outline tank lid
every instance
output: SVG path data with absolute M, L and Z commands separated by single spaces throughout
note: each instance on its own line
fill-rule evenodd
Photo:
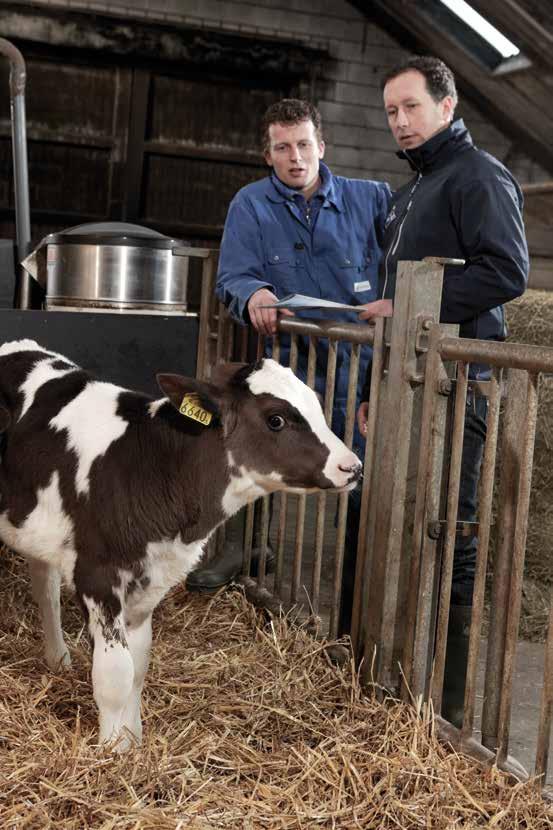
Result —
M 138 225 L 119 222 L 103 222 L 82 224 L 50 235 L 43 240 L 46 244 L 111 245 L 171 250 L 175 247 L 182 247 L 188 244 L 184 241 L 168 237 L 154 230 Z

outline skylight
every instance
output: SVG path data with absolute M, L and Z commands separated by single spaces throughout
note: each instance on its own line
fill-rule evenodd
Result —
M 518 55 L 521 51 L 476 11 L 464 0 L 440 0 L 445 6 L 462 20 L 490 44 L 501 54 L 504 59 Z

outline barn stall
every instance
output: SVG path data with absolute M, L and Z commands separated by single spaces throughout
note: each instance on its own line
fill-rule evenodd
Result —
M 34 248 L 47 233 L 64 231 L 68 226 L 107 222 L 140 223 L 139 228 L 162 232 L 177 244 L 171 245 L 186 261 L 187 275 L 186 301 L 178 308 L 161 309 L 141 298 L 135 308 L 112 304 L 111 312 L 92 310 L 95 297 L 74 296 L 66 305 L 39 296 L 29 300 L 35 308 L 16 311 L 8 307 L 3 315 L 2 340 L 29 333 L 63 352 L 71 343 L 72 357 L 94 369 L 111 372 L 111 379 L 150 390 L 154 371 L 160 367 L 182 371 L 184 358 L 192 365 L 184 370 L 206 375 L 214 362 L 243 348 L 242 334 L 233 335 L 222 311 L 212 307 L 212 297 L 207 288 L 215 266 L 215 255 L 207 249 L 216 247 L 228 201 L 240 185 L 265 173 L 256 148 L 255 123 L 269 101 L 288 93 L 312 96 L 319 102 L 327 125 L 331 167 L 347 175 L 360 175 L 400 182 L 403 177 L 385 128 L 379 102 L 378 73 L 405 54 L 405 49 L 424 47 L 444 56 L 460 76 L 463 113 L 480 143 L 505 160 L 525 184 L 529 206 L 537 193 L 546 193 L 551 162 L 546 116 L 538 121 L 531 109 L 539 104 L 525 93 L 525 88 L 544 92 L 539 69 L 548 58 L 535 59 L 536 26 L 546 29 L 547 23 L 531 3 L 527 5 L 535 25 L 530 31 L 516 34 L 537 65 L 500 70 L 491 79 L 475 73 L 473 64 L 463 63 L 466 44 L 457 51 L 439 46 L 439 36 L 448 35 L 448 45 L 457 44 L 460 29 L 447 29 L 451 22 L 436 15 L 431 2 L 407 24 L 402 3 L 371 4 L 371 10 L 360 4 L 340 4 L 339 11 L 310 3 L 309 9 L 283 6 L 278 27 L 273 6 L 257 8 L 254 18 L 249 3 L 238 4 L 234 20 L 227 20 L 219 3 L 205 4 L 200 18 L 193 7 L 170 12 L 163 3 L 141 15 L 132 11 L 132 31 L 127 27 L 129 11 L 123 4 L 115 15 L 113 2 L 100 9 L 95 18 L 86 12 L 85 5 L 77 2 L 53 4 L 8 3 L 0 10 L 3 32 L 23 48 L 27 59 L 29 80 L 28 122 L 33 241 L 29 246 Z M 58 823 L 64 815 L 71 826 L 109 826 L 111 808 L 114 826 L 132 826 L 137 822 L 158 821 L 161 814 L 171 827 L 179 820 L 187 821 L 187 797 L 195 805 L 191 810 L 207 809 L 204 816 L 189 815 L 206 826 L 247 826 L 295 826 L 314 826 L 314 822 L 329 826 L 372 826 L 384 826 L 382 816 L 389 814 L 390 820 L 406 827 L 415 799 L 409 786 L 400 784 L 401 795 L 407 799 L 406 813 L 400 821 L 395 811 L 405 809 L 391 804 L 365 802 L 356 786 L 347 807 L 340 799 L 345 784 L 338 783 L 338 793 L 320 817 L 311 805 L 323 799 L 319 791 L 313 789 L 319 762 L 311 767 L 303 782 L 290 792 L 297 801 L 290 800 L 289 783 L 276 786 L 278 807 L 268 808 L 268 817 L 248 813 L 240 794 L 237 807 L 230 799 L 226 816 L 217 814 L 209 803 L 198 801 L 206 790 L 198 779 L 198 795 L 182 778 L 183 755 L 170 768 L 171 789 L 166 799 L 152 783 L 138 777 L 122 761 L 120 777 L 127 795 L 105 791 L 102 770 L 117 762 L 96 757 L 98 780 L 90 785 L 82 758 L 76 760 L 73 770 L 89 796 L 72 789 L 74 782 L 64 791 L 58 778 L 49 779 L 40 763 L 34 766 L 20 752 L 28 750 L 30 733 L 37 741 L 36 721 L 26 739 L 17 744 L 19 751 L 11 755 L 9 809 L 21 808 L 22 813 L 13 812 L 14 826 L 44 826 L 44 819 L 57 803 L 61 811 L 47 819 Z M 261 574 L 254 580 L 245 576 L 242 582 L 245 595 L 273 613 L 271 633 L 276 649 L 287 655 L 298 647 L 286 645 L 288 637 L 306 644 L 307 654 L 316 649 L 317 668 L 328 672 L 350 700 L 360 697 L 359 684 L 349 668 L 335 669 L 328 662 L 328 653 L 312 640 L 313 635 L 334 637 L 336 625 L 337 592 L 343 543 L 343 504 L 337 532 L 333 528 L 334 505 L 319 506 L 292 500 L 278 514 L 281 540 L 273 540 L 281 549 L 277 574 L 273 581 Z M 363 682 L 379 679 L 386 688 L 393 688 L 408 698 L 416 691 L 410 682 L 408 691 L 401 689 L 392 670 L 394 657 L 403 652 L 397 641 L 373 674 L 366 667 L 374 668 L 372 645 L 385 643 L 391 629 L 378 628 L 378 616 L 362 618 L 362 609 L 377 596 L 386 576 L 385 570 L 374 580 L 360 592 L 357 599 L 358 621 L 354 636 L 355 654 L 371 655 L 363 664 Z M 464 786 L 476 812 L 467 814 L 464 802 L 459 808 L 459 815 L 476 824 L 490 816 L 505 816 L 505 827 L 520 819 L 532 826 L 551 820 L 545 808 L 528 785 L 516 790 L 517 796 L 508 809 L 500 807 L 499 791 L 513 793 L 499 774 L 492 772 L 486 781 L 496 788 L 497 804 L 490 792 L 482 795 L 483 802 L 473 793 L 474 775 Z M 191 617 L 192 628 L 211 624 L 212 614 L 216 632 L 229 627 L 229 621 L 247 619 L 249 638 L 264 643 L 267 632 L 264 616 L 254 622 L 248 605 L 222 604 L 220 613 L 227 616 L 226 626 L 220 621 L 218 605 L 181 598 L 180 605 Z M 549 288 L 550 258 L 547 229 L 550 220 L 542 209 L 537 220 L 526 212 L 537 287 Z M 400 704 L 391 705 L 375 698 L 363 699 L 363 705 L 372 706 L 370 720 L 387 717 L 391 710 L 407 718 L 407 728 L 397 730 L 408 738 L 409 754 L 418 740 L 426 741 L 434 729 L 424 717 L 416 731 L 413 713 Z M 518 707 L 517 695 L 512 702 L 509 677 L 496 698 L 496 710 L 486 743 L 497 750 L 497 725 L 503 725 L 500 763 L 508 760 L 510 710 Z M 539 763 L 535 770 L 542 775 L 547 765 L 548 722 L 547 711 L 551 697 L 549 674 L 538 666 L 536 682 L 543 691 L 543 715 L 539 728 Z M 334 741 L 339 748 L 339 762 L 323 752 L 323 758 L 343 776 L 351 769 L 350 781 L 365 781 L 370 771 L 356 760 L 349 765 L 343 751 L 350 741 L 342 736 Z M 479 738 L 470 721 L 461 736 L 436 721 L 452 744 L 489 762 L 495 756 L 478 751 Z M 8 299 L 15 281 L 14 246 L 9 240 L 1 247 L 4 255 L 3 286 Z M 251 772 L 244 785 L 267 805 L 270 794 L 262 788 L 265 757 L 264 753 L 253 763 L 259 785 L 252 784 Z M 166 738 L 163 748 L 164 758 L 178 757 L 171 752 L 167 710 L 162 706 L 160 712 L 151 714 Z M 427 663 L 434 646 L 427 638 L 424 647 L 426 661 L 417 661 L 420 691 L 429 696 Z M 5 235 L 14 237 L 14 198 L 6 191 L 3 209 Z M 534 736 L 524 736 L 514 755 L 518 758 L 520 747 L 526 750 L 525 765 L 531 773 L 536 751 Z M 303 630 L 278 623 L 281 602 L 285 611 L 291 605 Z M 86 732 L 86 718 L 72 717 L 72 749 Z M 383 763 L 394 742 L 390 728 L 379 726 L 378 744 L 385 747 Z M 58 799 L 49 796 L 21 797 L 24 790 L 36 793 L 42 777 L 46 785 L 58 791 Z M 78 668 L 87 677 L 83 631 L 75 630 L 74 648 L 84 656 Z M 18 624 L 17 636 L 11 647 L 19 654 L 28 652 L 23 637 L 25 630 Z M 41 688 L 33 698 L 39 705 L 48 699 L 48 678 L 41 673 Z M 171 635 L 171 623 L 160 610 L 159 639 Z M 9 128 L 5 106 L 3 146 L 7 163 L 10 155 Z M 505 644 L 504 638 L 495 655 L 502 657 L 507 647 L 512 659 L 517 631 Z M 420 803 L 421 817 L 413 816 L 413 825 L 425 820 L 429 807 L 424 795 Z M 373 788 L 396 797 L 397 789 L 388 778 L 386 783 Z M 249 727 L 247 745 L 254 738 L 267 752 L 257 728 Z M 439 795 L 427 793 L 434 806 L 444 794 L 444 804 L 451 801 L 448 788 Z M 325 725 L 331 719 L 322 703 L 314 706 Z M 310 740 L 301 734 L 297 752 L 303 757 Z M 107 805 L 106 812 L 87 812 L 96 800 Z M 436 811 L 436 826 L 448 826 L 448 806 L 442 818 Z M 21 710 L 14 706 L 7 715 L 22 723 Z M 168 664 L 169 673 L 158 685 L 172 684 L 173 664 Z M 240 780 L 243 759 L 237 760 L 232 774 Z M 288 799 L 287 816 L 279 816 L 281 798 Z M 432 542 L 436 548 L 448 541 L 442 532 Z M 451 766 L 442 778 L 449 783 L 457 774 Z M 278 714 L 288 726 L 288 710 L 277 706 Z M 177 681 L 180 693 L 171 697 L 173 706 L 181 699 L 183 682 Z M 10 566 L 6 591 L 13 590 L 14 576 Z M 133 791 L 134 784 L 143 791 L 132 800 L 126 785 Z M 354 338 L 353 332 L 335 331 L 334 337 Z M 208 642 L 217 642 L 216 634 L 208 628 L 205 635 Z M 297 720 L 310 722 L 304 711 L 292 713 Z M 406 626 L 396 619 L 396 641 Z M 64 761 L 70 756 L 66 742 L 59 752 Z M 54 698 L 53 718 L 64 701 Z M 481 610 L 493 627 L 488 604 Z M 361 735 L 360 743 L 371 745 L 369 733 Z M 14 723 L 6 725 L 6 735 L 15 735 Z M 357 816 L 355 809 L 359 802 L 368 811 Z M 269 680 L 260 687 L 262 711 L 264 688 L 272 686 Z M 81 701 L 77 693 L 77 703 L 68 705 L 80 713 Z M 287 668 L 288 679 L 296 677 L 292 663 Z M 441 776 L 433 772 L 425 774 L 431 783 Z M 542 617 L 547 617 L 548 597 L 544 598 Z M 540 559 L 542 540 L 531 558 Z M 229 669 L 222 667 L 217 676 L 226 679 Z M 504 30 L 515 25 L 512 20 L 502 20 Z M 375 332 L 386 349 L 385 332 Z M 413 348 L 418 361 L 424 360 L 420 348 Z M 523 587 L 515 580 L 514 595 L 519 595 Z M 34 665 L 40 665 L 39 652 L 35 647 Z M 147 814 L 154 802 L 156 820 Z M 384 590 L 381 602 L 393 602 Z M 78 684 L 69 678 L 63 690 Z M 271 725 L 272 733 L 283 734 L 282 725 L 276 729 Z M 425 304 L 424 311 L 432 318 L 432 307 Z M 356 716 L 361 723 L 366 716 L 357 709 Z M 181 719 L 175 717 L 175 727 L 182 731 Z M 508 97 L 510 108 L 497 106 Z M 13 652 L 8 652 L 8 665 L 14 664 Z M 516 613 L 508 624 L 516 630 Z M 206 753 L 203 761 L 206 770 L 211 767 Z M 224 545 L 224 534 L 219 534 L 217 545 Z M 540 419 L 543 412 L 543 391 L 540 397 Z M 79 189 L 66 185 L 78 179 Z M 287 685 L 279 700 L 289 697 Z M 464 775 L 472 768 L 464 760 Z M 406 581 L 409 574 L 404 562 L 402 567 Z M 247 530 L 251 529 L 254 517 L 250 514 Z M 335 658 L 348 652 L 329 652 Z M 549 369 L 540 365 L 540 371 L 547 376 Z M 432 742 L 432 752 L 443 753 Z M 131 373 L 131 377 L 120 377 L 123 370 Z M 313 337 L 322 336 L 322 332 L 310 331 Z M 77 802 L 82 812 L 72 813 Z M 16 617 L 19 623 L 24 614 L 19 610 Z M 285 776 L 289 782 L 291 772 L 287 766 Z M 311 685 L 318 687 L 318 680 L 311 678 Z M 475 626 L 474 643 L 480 637 Z M 309 672 L 315 670 L 309 656 Z M 191 719 L 188 713 L 182 716 L 183 722 Z M 327 767 L 321 777 L 328 781 Z M 508 664 L 511 671 L 515 665 L 511 658 Z M 498 4 L 473 3 L 483 7 Z M 142 237 L 140 247 L 149 247 Z M 106 243 L 88 239 L 84 243 Z M 88 699 L 90 725 L 92 707 Z M 547 625 L 541 624 L 541 638 Z M 527 732 L 527 721 L 523 721 L 523 731 Z M 155 761 L 151 769 L 161 770 Z M 322 580 L 313 577 L 322 571 Z M 487 678 L 495 678 L 491 668 Z M 20 243 L 17 259 L 24 248 Z M 400 748 L 403 765 L 405 750 Z M 201 110 L 202 120 L 194 116 Z M 512 717 L 511 729 L 518 719 Z M 132 816 L 132 807 L 140 813 Z M 21 696 L 31 696 L 28 689 Z M 199 677 L 198 686 L 206 683 Z M 535 392 L 531 384 L 529 397 Z M 426 622 L 428 632 L 433 624 Z M 29 622 L 31 641 L 33 627 Z

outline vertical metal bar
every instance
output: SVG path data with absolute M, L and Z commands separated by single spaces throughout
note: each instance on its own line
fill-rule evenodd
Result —
M 361 498 L 360 515 L 352 616 L 351 638 L 353 650 L 357 657 L 361 658 L 365 629 L 365 618 L 368 608 L 368 557 L 372 549 L 372 534 L 374 530 L 374 523 L 369 523 L 369 507 L 371 496 L 373 505 L 376 501 L 376 481 L 374 460 L 376 451 L 376 429 L 385 351 L 384 334 L 384 317 L 376 320 L 373 345 L 370 394 L 367 425 L 367 431 L 365 437 L 364 474 Z
M 311 592 L 311 600 L 314 615 L 319 613 L 320 593 L 320 582 L 321 574 L 327 499 L 325 493 L 321 492 L 317 497 L 317 511 L 315 533 L 315 542 Z M 329 340 L 325 390 L 324 413 L 327 424 L 331 426 L 332 421 L 338 342 Z
M 246 517 L 244 537 L 244 546 L 242 564 L 242 574 L 249 576 L 251 568 L 251 560 L 252 550 L 255 503 L 249 503 L 246 508 Z
M 486 439 L 480 478 L 479 499 L 479 525 L 475 581 L 473 593 L 473 605 L 469 643 L 462 733 L 464 738 L 469 738 L 473 732 L 479 651 L 484 604 L 488 555 L 492 514 L 494 478 L 501 396 L 501 384 L 502 370 L 494 368 L 490 383 L 489 402 Z
M 329 638 L 336 638 L 338 631 L 342 578 L 345 544 L 345 537 L 348 501 L 348 493 L 343 493 L 339 495 L 338 517 L 334 569 L 334 582 L 329 629 Z M 360 355 L 360 344 L 351 344 L 351 349 L 348 380 L 348 391 L 346 405 L 346 416 L 344 442 L 351 450 L 353 438 Z
M 488 636 L 482 717 L 482 744 L 495 753 L 498 745 L 498 732 L 499 712 L 502 686 L 498 679 L 503 677 L 505 642 L 515 519 L 518 494 L 517 475 L 521 465 L 521 447 L 522 424 L 526 409 L 526 373 L 522 370 L 509 369 L 507 376 L 505 410 L 503 420 L 500 455 L 501 459 L 501 468 L 499 488 L 499 509 L 496 523 L 498 530 L 498 542 L 494 557 L 491 602 L 490 624 Z
M 440 587 L 434 671 L 432 686 L 432 696 L 435 710 L 438 714 L 441 710 L 448 624 L 453 565 L 460 486 L 461 467 L 468 382 L 468 364 L 459 362 L 458 368 L 451 450 L 449 481 L 447 497 L 447 517 Z
M 220 302 L 218 306 L 217 325 L 216 354 L 215 359 L 216 363 L 223 361 L 225 356 L 225 340 L 226 318 L 226 309 Z
M 306 496 L 302 494 L 298 496 L 296 523 L 296 533 L 294 550 L 293 576 L 292 580 L 290 601 L 293 605 L 297 602 L 301 583 L 301 575 L 305 526 Z M 316 366 L 316 344 L 314 338 L 310 336 L 308 342 L 308 359 L 307 376 L 306 381 L 308 386 L 314 389 Z M 296 341 L 296 362 L 297 360 L 297 339 Z M 292 350 L 290 359 L 292 364 Z
M 215 257 L 211 254 L 202 261 L 202 277 L 199 325 L 196 373 L 197 378 L 204 379 L 208 377 L 210 339 L 211 325 L 211 307 L 214 288 L 215 268 Z
M 257 580 L 260 587 L 264 587 L 266 579 L 266 563 L 269 527 L 269 496 L 264 496 L 261 500 L 261 516 L 259 546 L 258 573 Z
M 437 346 L 445 326 L 434 325 L 430 330 L 426 364 L 419 444 L 415 508 L 413 522 L 412 544 L 408 598 L 406 613 L 406 633 L 402 663 L 405 681 L 402 691 L 404 699 L 408 700 L 411 694 L 415 697 L 426 694 L 434 649 L 435 625 L 434 612 L 439 575 L 441 544 L 434 534 L 429 534 L 429 523 L 440 516 L 445 425 L 448 405 L 446 395 L 439 395 L 439 383 L 448 383 Z M 445 391 L 451 388 L 450 384 L 445 387 Z
M 406 599 L 408 563 L 403 555 L 404 543 L 406 495 L 412 442 L 418 441 L 418 436 L 413 435 L 412 418 L 415 392 L 411 380 L 420 375 L 416 350 L 417 318 L 422 314 L 432 315 L 436 321 L 439 316 L 439 303 L 444 266 L 433 263 L 401 262 L 398 268 L 396 286 L 389 367 L 381 409 L 383 420 L 378 462 L 379 487 L 374 540 L 375 555 L 371 562 L 369 604 L 371 615 L 368 621 L 364 652 L 365 659 L 361 677 L 370 681 L 368 674 L 373 664 L 373 653 L 376 648 L 375 672 L 378 682 L 387 687 L 396 687 L 398 680 L 398 665 L 405 638 L 405 619 L 401 608 Z
M 550 609 L 548 633 L 545 649 L 544 678 L 541 699 L 537 746 L 535 766 L 535 775 L 541 778 L 541 785 L 545 784 L 548 767 L 548 762 L 553 712 L 553 586 L 550 592 Z
M 287 508 L 288 502 L 286 493 L 280 493 L 279 520 L 277 535 L 276 567 L 275 572 L 274 591 L 279 597 L 282 589 L 282 584 L 284 560 L 284 552 L 286 536 L 287 514 Z
M 264 353 L 265 337 L 259 334 L 257 340 L 256 356 L 256 360 L 259 361 L 263 357 Z
M 280 363 L 281 349 L 281 345 L 280 336 L 278 333 L 273 337 L 272 344 L 272 358 L 276 361 Z
M 246 327 L 240 327 L 240 334 L 238 350 L 238 360 L 241 362 L 247 362 L 248 354 L 248 341 L 249 329 Z
M 518 483 L 518 494 L 514 532 L 511 574 L 505 642 L 504 666 L 498 728 L 498 763 L 505 761 L 508 753 L 513 676 L 521 606 L 523 573 L 524 565 L 530 496 L 534 446 L 537 417 L 538 389 L 539 375 L 529 373 L 527 379 L 527 408 L 522 431 L 522 449 Z

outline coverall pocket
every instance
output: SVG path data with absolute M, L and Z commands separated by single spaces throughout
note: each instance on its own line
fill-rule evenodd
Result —
M 280 247 L 269 249 L 267 260 L 267 278 L 279 293 L 283 294 L 290 293 L 302 293 L 302 286 L 300 283 L 302 271 L 300 267 L 300 261 L 295 250 L 289 247 L 284 248 Z

